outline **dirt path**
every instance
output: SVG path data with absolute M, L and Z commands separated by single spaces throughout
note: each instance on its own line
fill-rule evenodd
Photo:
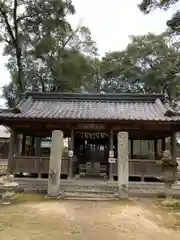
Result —
M 56 202 L 52 201 L 50 202 L 46 202 L 15 205 L 7 207 L 0 207 L 0 239 L 15 240 L 33 240 L 48 240 L 46 239 L 63 240 L 88 240 L 92 239 L 107 240 L 111 239 L 116 240 L 150 240 L 154 239 L 173 240 L 180 240 L 180 232 L 171 229 L 167 229 L 162 226 L 165 218 L 164 217 L 167 213 L 163 216 L 158 211 L 156 212 L 149 207 L 149 203 L 147 201 L 147 207 L 143 201 L 142 205 L 140 202 L 127 204 L 119 202 L 94 202 L 72 201 L 60 201 Z

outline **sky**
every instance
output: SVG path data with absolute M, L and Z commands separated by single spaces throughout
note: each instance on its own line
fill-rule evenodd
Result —
M 69 17 L 69 21 L 70 21 L 73 27 L 78 26 L 79 22 L 88 27 L 91 31 L 93 40 L 95 40 L 99 49 L 100 56 L 103 56 L 106 52 L 111 51 L 118 50 L 122 50 L 126 47 L 129 42 L 129 35 L 139 35 L 146 34 L 149 32 L 155 33 L 157 34 L 163 32 L 166 28 L 166 21 L 171 18 L 172 14 L 176 12 L 177 9 L 180 9 L 180 2 L 174 5 L 167 11 L 163 11 L 157 10 L 152 13 L 148 15 L 144 15 L 137 7 L 137 4 L 141 2 L 141 0 L 72 0 L 76 10 L 76 15 Z M 0 71 L 1 75 L 0 82 L 0 88 L 6 84 L 10 81 L 10 77 L 4 65 L 7 61 L 7 57 L 2 56 L 3 49 L 3 45 L 1 43 L 0 48 Z

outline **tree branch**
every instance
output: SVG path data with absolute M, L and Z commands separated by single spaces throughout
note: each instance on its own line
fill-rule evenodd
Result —
M 1 6 L 0 11 L 0 12 L 4 18 L 4 19 L 6 26 L 8 32 L 12 40 L 12 42 L 15 48 L 16 44 L 16 40 L 13 32 L 9 22 L 8 19 L 7 15 L 6 14 L 3 10 Z
M 80 27 L 79 27 L 75 30 L 74 30 L 67 40 L 64 42 L 63 43 L 63 48 L 65 48 L 65 47 L 71 39 L 75 36 L 78 31 L 79 31 Z

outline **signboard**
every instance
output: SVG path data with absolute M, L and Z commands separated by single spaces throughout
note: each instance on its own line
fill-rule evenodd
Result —
M 88 124 L 77 124 L 75 128 L 77 129 L 92 130 L 103 130 L 107 127 L 106 126 L 105 124 L 99 124 L 92 123 Z
M 73 150 L 69 150 L 68 155 L 69 157 L 73 157 L 74 153 Z
M 115 163 L 116 161 L 116 159 L 114 158 L 109 158 L 108 161 L 110 163 Z
M 115 151 L 111 150 L 109 152 L 109 158 L 114 158 L 114 152 Z

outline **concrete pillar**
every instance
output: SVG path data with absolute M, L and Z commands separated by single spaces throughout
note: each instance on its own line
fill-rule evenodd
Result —
M 118 135 L 118 159 L 117 157 L 118 163 L 118 185 L 120 196 L 121 197 L 127 196 L 128 189 L 129 175 L 129 169 L 128 164 L 129 166 L 128 149 L 128 133 L 126 132 L 119 132 Z
M 60 187 L 60 180 L 61 168 L 61 164 L 63 148 L 63 132 L 59 130 L 54 130 L 52 133 L 52 137 L 51 154 L 49 166 L 49 170 L 48 187 L 48 196 L 55 197 L 56 197 L 59 195 Z

